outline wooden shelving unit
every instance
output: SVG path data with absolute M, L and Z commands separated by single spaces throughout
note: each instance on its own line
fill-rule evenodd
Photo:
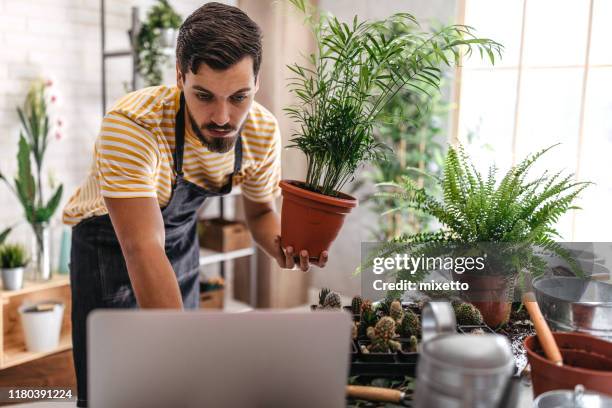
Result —
M 2 333 L 0 355 L 0 370 L 34 360 L 54 353 L 70 349 L 72 345 L 71 336 L 71 298 L 70 283 L 68 275 L 55 275 L 51 280 L 44 282 L 25 281 L 22 289 L 15 291 L 0 291 L 0 307 L 2 312 L 1 333 Z M 57 348 L 48 352 L 41 353 L 29 352 L 26 349 L 18 308 L 26 301 L 34 303 L 43 300 L 54 300 L 63 302 L 65 306 L 59 344 Z

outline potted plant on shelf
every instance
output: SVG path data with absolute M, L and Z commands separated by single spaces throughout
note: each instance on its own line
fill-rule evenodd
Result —
M 431 176 L 444 194 L 441 202 L 409 178 L 405 178 L 399 183 L 384 183 L 385 186 L 395 187 L 397 191 L 380 193 L 381 197 L 394 197 L 400 204 L 388 211 L 417 211 L 431 216 L 443 225 L 440 231 L 398 236 L 390 244 L 416 244 L 429 243 L 437 251 L 447 251 L 454 256 L 464 256 L 469 252 L 470 256 L 487 255 L 484 269 L 454 274 L 452 278 L 470 284 L 465 297 L 481 311 L 484 321 L 492 328 L 508 321 L 511 308 L 510 298 L 515 281 L 526 272 L 534 276 L 541 275 L 547 267 L 543 255 L 554 254 L 566 260 L 576 273 L 580 273 L 579 267 L 566 249 L 553 239 L 560 236 L 555 227 L 559 218 L 570 210 L 580 208 L 573 205 L 579 194 L 591 183 L 573 181 L 573 175 L 562 176 L 561 172 L 551 175 L 547 171 L 539 177 L 528 180 L 528 172 L 536 161 L 553 147 L 551 146 L 527 157 L 508 171 L 500 181 L 496 177 L 497 167 L 491 166 L 487 176 L 480 174 L 462 148 L 449 147 L 445 160 L 443 176 Z M 397 276 L 401 279 L 425 278 L 423 272 L 406 277 L 401 271 Z
M 449 66 L 476 49 L 494 63 L 494 55 L 501 53 L 501 45 L 489 39 L 477 38 L 470 27 L 456 25 L 445 27 L 434 33 L 421 32 L 415 18 L 408 13 L 399 13 L 380 21 L 359 21 L 356 16 L 350 24 L 340 22 L 336 17 L 318 14 L 306 0 L 289 0 L 304 15 L 315 36 L 316 50 L 309 58 L 309 65 L 294 64 L 288 67 L 295 75 L 289 83 L 290 90 L 296 97 L 299 103 L 286 109 L 288 116 L 294 120 L 300 129 L 292 135 L 290 147 L 303 151 L 307 162 L 306 181 L 283 180 L 279 183 L 283 194 L 281 225 L 281 240 L 284 247 L 293 246 L 297 254 L 304 249 L 315 259 L 329 247 L 341 228 L 345 215 L 358 205 L 355 198 L 341 192 L 346 183 L 352 180 L 357 169 L 365 163 L 379 157 L 384 147 L 373 138 L 373 124 L 386 103 L 400 90 L 408 88 L 427 94 L 427 86 L 436 91 L 440 88 L 441 66 Z M 392 27 L 406 27 L 399 36 L 392 31 Z
M 24 267 L 26 266 L 28 261 L 26 255 L 25 249 L 22 245 L 16 244 L 2 244 L 0 247 L 0 268 L 2 272 L 2 288 L 5 290 L 18 290 L 22 288 L 23 284 Z
M 61 126 L 61 120 L 52 123 L 48 112 L 49 103 L 55 103 L 56 96 L 48 94 L 47 89 L 52 86 L 51 81 L 38 80 L 32 84 L 26 98 L 23 108 L 19 107 L 17 109 L 23 130 L 20 132 L 17 156 L 18 171 L 13 184 L 0 172 L 0 177 L 19 200 L 24 210 L 25 217 L 34 232 L 34 249 L 31 256 L 35 267 L 35 278 L 45 280 L 51 277 L 49 238 L 49 221 L 57 209 L 61 199 L 63 188 L 61 184 L 56 188 L 49 200 L 45 201 L 43 193 L 42 170 L 50 134 L 55 133 L 56 140 L 60 138 L 59 130 L 53 131 L 52 129 Z
M 182 18 L 172 7 L 167 0 L 157 0 L 157 2 L 150 10 L 147 14 L 146 20 L 141 26 L 137 36 L 136 51 L 138 55 L 138 71 L 147 86 L 153 86 L 161 84 L 163 75 L 162 74 L 161 66 L 170 60 L 170 54 L 175 46 L 178 30 L 182 22 Z

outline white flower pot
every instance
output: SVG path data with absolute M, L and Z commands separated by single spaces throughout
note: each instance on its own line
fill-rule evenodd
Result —
M 30 304 L 24 303 L 19 308 L 27 350 L 33 352 L 44 352 L 51 351 L 57 348 L 59 344 L 60 333 L 63 319 L 64 307 L 64 303 L 48 302 L 39 302 L 35 304 Z M 36 306 L 43 303 L 49 303 L 54 304 L 52 309 L 44 311 L 36 311 Z
M 2 290 L 18 290 L 22 288 L 23 284 L 24 267 L 20 267 L 16 268 L 3 268 L 1 274 L 2 272 Z

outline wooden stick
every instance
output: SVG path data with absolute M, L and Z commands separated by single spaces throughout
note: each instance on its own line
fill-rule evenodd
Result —
M 526 292 L 523 296 L 523 302 L 534 324 L 536 333 L 539 341 L 549 361 L 550 361 L 559 366 L 563 366 L 563 361 L 562 356 L 551 331 L 543 316 L 534 296 L 533 292 Z
M 406 394 L 398 390 L 379 387 L 362 386 L 348 385 L 346 388 L 347 396 L 357 399 L 361 399 L 370 401 L 387 402 L 399 404 Z

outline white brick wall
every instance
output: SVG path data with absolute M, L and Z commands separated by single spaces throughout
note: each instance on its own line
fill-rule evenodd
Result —
M 19 131 L 19 122 L 15 107 L 22 103 L 31 81 L 41 76 L 54 78 L 54 90 L 59 94 L 58 111 L 65 124 L 61 141 L 52 140 L 46 156 L 46 167 L 64 186 L 65 191 L 62 202 L 62 206 L 83 180 L 90 165 L 92 148 L 101 117 L 100 24 L 100 0 L 0 0 L 0 169 L 5 175 L 12 176 L 16 170 L 16 154 Z M 141 19 L 145 17 L 147 7 L 153 4 L 153 0 L 106 0 L 107 50 L 125 49 L 128 45 L 127 30 L 130 26 L 131 6 L 140 6 Z M 123 82 L 131 79 L 131 64 L 129 59 L 114 59 L 107 64 L 108 104 L 123 93 Z M 22 209 L 17 200 L 4 185 L 0 185 L 0 229 L 23 219 Z M 185 17 L 206 1 L 198 0 L 171 0 L 171 4 Z M 30 243 L 30 228 L 23 222 L 11 236 L 10 240 Z M 59 226 L 59 210 L 54 219 L 54 225 Z M 233 4 L 238 2 L 229 0 L 225 2 Z M 174 80 L 170 74 L 168 81 Z

